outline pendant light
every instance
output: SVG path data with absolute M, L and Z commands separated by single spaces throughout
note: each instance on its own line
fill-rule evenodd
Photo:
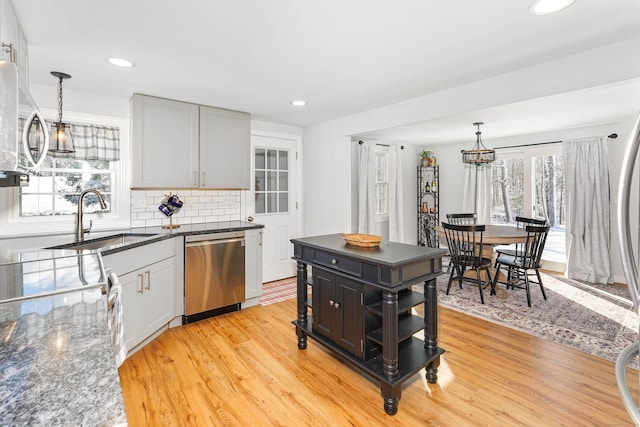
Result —
M 495 150 L 486 148 L 482 143 L 481 136 L 480 126 L 484 124 L 483 122 L 477 122 L 472 124 L 477 127 L 476 136 L 476 142 L 472 150 L 462 150 L 463 163 L 472 164 L 478 166 L 491 163 L 495 161 Z
M 59 79 L 58 92 L 58 121 L 51 125 L 50 136 L 50 146 L 49 151 L 59 153 L 71 153 L 75 152 L 71 133 L 70 125 L 62 122 L 62 83 L 64 79 L 72 78 L 71 76 L 65 73 L 54 71 L 50 73 Z

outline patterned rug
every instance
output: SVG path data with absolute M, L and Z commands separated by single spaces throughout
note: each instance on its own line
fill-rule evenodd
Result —
M 524 289 L 509 289 L 505 299 L 489 295 L 489 288 L 484 290 L 485 305 L 481 304 L 478 288 L 473 283 L 464 282 L 461 290 L 454 282 L 448 296 L 445 292 L 450 274 L 446 273 L 437 278 L 438 294 L 438 303 L 442 306 L 512 328 L 589 353 L 608 360 L 615 361 L 619 353 L 629 344 L 638 339 L 639 319 L 635 313 L 626 287 L 617 285 L 603 285 L 582 283 L 559 275 L 541 274 L 547 297 L 546 302 L 537 284 L 531 285 L 532 308 L 528 307 Z M 421 290 L 422 284 L 414 287 Z
M 259 303 L 263 306 L 287 300 L 296 297 L 296 277 L 292 277 L 263 284 L 263 293 L 260 298 Z

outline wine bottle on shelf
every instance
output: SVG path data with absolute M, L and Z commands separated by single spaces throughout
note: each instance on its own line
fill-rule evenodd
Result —
M 436 191 L 437 193 L 437 183 L 435 179 L 434 179 L 431 184 L 431 191 L 435 193 Z
M 427 193 L 431 192 L 431 184 L 428 182 L 427 181 L 425 188 L 425 192 L 427 192 Z

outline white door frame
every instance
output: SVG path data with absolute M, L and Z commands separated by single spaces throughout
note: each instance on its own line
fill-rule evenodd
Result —
M 292 208 L 291 212 L 296 218 L 296 225 L 293 230 L 293 237 L 299 237 L 302 232 L 302 223 L 303 215 L 302 202 L 303 174 L 302 167 L 303 163 L 302 154 L 302 136 L 300 135 L 258 130 L 251 130 L 251 145 L 250 149 L 251 157 L 250 167 L 251 173 L 250 191 L 245 191 L 245 199 L 241 209 L 241 217 L 248 221 L 250 217 L 255 220 L 255 179 L 254 175 L 255 171 L 254 141 L 254 137 L 260 137 L 284 139 L 295 141 L 295 149 L 296 153 L 294 153 L 296 163 L 295 190 L 290 194 L 291 198 L 290 201 Z M 255 223 L 259 223 L 258 219 Z M 288 241 L 287 244 L 292 244 Z

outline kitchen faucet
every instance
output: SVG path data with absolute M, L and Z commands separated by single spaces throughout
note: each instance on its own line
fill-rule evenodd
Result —
M 83 241 L 84 237 L 84 233 L 89 233 L 91 229 L 92 225 L 92 221 L 90 221 L 90 227 L 85 229 L 83 226 L 83 203 L 85 196 L 89 193 L 94 193 L 98 197 L 101 209 L 106 209 L 107 207 L 103 195 L 95 189 L 88 189 L 81 192 L 78 201 L 78 206 L 76 228 L 76 241 Z

